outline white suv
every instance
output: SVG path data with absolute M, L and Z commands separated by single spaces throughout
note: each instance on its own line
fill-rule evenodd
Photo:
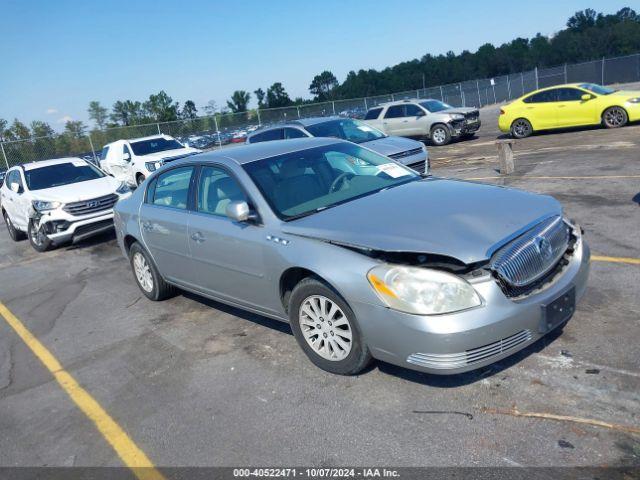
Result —
M 131 192 L 127 185 L 107 175 L 98 168 L 86 161 L 78 158 L 65 158 L 30 163 L 10 168 L 7 172 L 4 184 L 0 188 L 1 210 L 11 238 L 16 241 L 28 237 L 33 248 L 40 252 L 69 241 L 75 242 L 106 231 L 113 228 L 113 207 L 119 199 L 130 196 Z
M 185 146 L 169 135 L 155 135 L 147 137 L 127 140 L 121 140 L 105 145 L 100 156 L 100 167 L 106 172 L 121 181 L 133 186 L 139 185 L 153 172 L 168 162 L 201 152 L 201 150 Z
M 481 127 L 478 108 L 464 107 L 457 108 L 435 99 L 410 99 L 382 104 L 369 109 L 364 118 L 365 122 L 389 135 L 412 137 L 429 138 L 434 145 L 439 146 L 448 144 L 452 138 L 462 138 L 471 136 Z

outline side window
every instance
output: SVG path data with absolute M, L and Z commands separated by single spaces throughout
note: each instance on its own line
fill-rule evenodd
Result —
M 106 160 L 109 151 L 109 147 L 107 146 L 103 148 L 100 154 L 100 160 Z
M 557 101 L 557 95 L 558 89 L 553 89 L 534 94 L 530 96 L 523 100 L 526 103 L 544 103 L 553 102 Z
M 368 111 L 363 119 L 368 120 L 377 119 L 379 116 L 382 110 L 381 106 L 380 108 L 373 108 L 369 110 Z
M 127 144 L 124 144 L 123 147 L 123 155 L 129 154 L 129 157 L 132 158 L 131 152 Z
M 198 188 L 197 211 L 204 213 L 221 216 L 226 216 L 226 208 L 229 203 L 233 201 L 247 201 L 246 197 L 236 180 L 229 175 L 224 169 L 218 167 L 208 166 L 203 166 L 201 170 Z
M 23 189 L 23 185 L 22 178 L 20 174 L 19 170 L 15 169 L 17 170 L 12 170 L 9 174 L 8 179 L 6 182 L 10 188 L 11 183 L 18 183 L 20 187 L 20 191 L 21 190 Z
M 394 105 L 389 107 L 386 113 L 384 118 L 400 118 L 404 116 L 404 105 Z
M 562 88 L 557 90 L 558 94 L 558 101 L 562 102 L 567 101 L 580 101 L 583 94 L 583 92 L 577 89 L 571 88 Z
M 284 131 L 284 138 L 287 139 L 301 138 L 308 137 L 301 130 L 294 128 L 285 128 Z
M 279 140 L 283 138 L 283 129 L 279 128 L 275 128 L 255 135 L 250 138 L 250 143 L 256 143 L 268 141 Z
M 408 104 L 406 105 L 405 106 L 405 116 L 408 117 L 414 117 L 420 114 L 422 111 L 419 107 L 413 104 Z
M 185 210 L 188 204 L 188 196 L 190 183 L 194 168 L 193 166 L 176 168 L 159 175 L 153 186 L 153 192 L 147 192 L 152 194 L 152 199 L 151 203 L 155 205 L 168 207 Z

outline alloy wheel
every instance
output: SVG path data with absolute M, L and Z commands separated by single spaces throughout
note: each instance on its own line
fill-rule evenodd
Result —
M 135 274 L 139 284 L 144 291 L 149 292 L 153 291 L 153 277 L 148 263 L 145 257 L 139 252 L 135 252 L 133 259 L 133 265 Z
M 320 295 L 313 295 L 305 299 L 302 303 L 299 310 L 299 324 L 305 340 L 315 353 L 327 360 L 338 361 L 345 359 L 351 351 L 353 335 L 351 325 L 347 317 L 339 306 L 327 297 Z
M 618 127 L 623 126 L 626 122 L 626 113 L 622 108 L 618 107 L 614 107 L 607 109 L 604 115 L 604 120 L 608 127 Z
M 8 214 L 4 213 L 4 218 L 8 229 L 12 237 L 15 235 L 15 228 L 12 223 L 10 218 L 9 218 Z
M 33 243 L 39 247 L 43 246 L 46 240 L 46 236 L 42 228 L 36 228 L 32 222 L 29 230 L 29 234 Z
M 526 121 L 522 119 L 516 121 L 513 125 L 513 132 L 517 138 L 523 138 L 529 136 L 531 133 L 531 128 L 530 124 Z
M 433 131 L 432 135 L 434 142 L 439 145 L 445 142 L 446 140 L 446 133 L 444 129 L 442 128 L 437 128 Z

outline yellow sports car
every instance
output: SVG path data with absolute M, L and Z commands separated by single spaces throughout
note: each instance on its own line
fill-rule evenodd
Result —
M 502 132 L 510 132 L 514 138 L 524 138 L 539 130 L 596 125 L 603 125 L 608 128 L 622 127 L 629 122 L 640 120 L 640 91 L 628 91 L 618 90 L 591 83 L 577 83 L 556 86 L 537 90 L 526 95 L 501 108 L 499 120 L 499 127 Z

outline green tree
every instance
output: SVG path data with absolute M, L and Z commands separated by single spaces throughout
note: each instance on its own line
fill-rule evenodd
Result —
M 35 137 L 40 137 L 51 136 L 55 134 L 55 132 L 51 126 L 47 123 L 43 121 L 35 120 L 30 124 L 32 135 Z
M 76 121 L 70 120 L 65 123 L 64 134 L 72 138 L 78 139 L 86 135 L 87 128 L 82 121 Z
M 265 100 L 266 94 L 264 90 L 261 88 L 259 88 L 254 91 L 258 104 L 258 108 L 265 108 Z
M 338 88 L 339 82 L 332 72 L 326 70 L 314 77 L 309 87 L 309 91 L 319 101 L 325 101 L 334 99 L 334 93 L 337 86 Z
M 277 82 L 270 86 L 267 90 L 266 97 L 267 95 L 267 106 L 270 108 L 274 108 L 290 106 L 292 102 L 289 96 L 281 82 Z
M 217 104 L 215 100 L 210 100 L 204 108 L 205 113 L 210 116 L 215 114 L 217 111 Z
M 89 118 L 93 120 L 95 124 L 98 129 L 103 129 L 106 125 L 108 117 L 108 112 L 107 108 L 103 107 L 98 101 L 90 101 L 88 110 Z
M 7 134 L 7 128 L 8 122 L 4 119 L 0 118 L 0 141 L 4 141 Z
M 172 98 L 163 90 L 156 94 L 150 95 L 149 99 L 143 105 L 144 110 L 157 122 L 164 122 L 173 121 L 178 119 L 179 105 L 177 102 L 174 103 Z
M 227 101 L 227 106 L 233 113 L 246 112 L 250 98 L 250 93 L 243 90 L 236 90 L 231 97 L 231 99 Z
M 13 122 L 10 127 L 7 131 L 7 135 L 9 140 L 20 140 L 27 139 L 31 137 L 31 133 L 28 127 L 23 123 L 16 118 Z
M 181 118 L 186 119 L 193 119 L 197 118 L 197 109 L 195 104 L 192 100 L 188 100 L 184 103 L 181 114 Z

